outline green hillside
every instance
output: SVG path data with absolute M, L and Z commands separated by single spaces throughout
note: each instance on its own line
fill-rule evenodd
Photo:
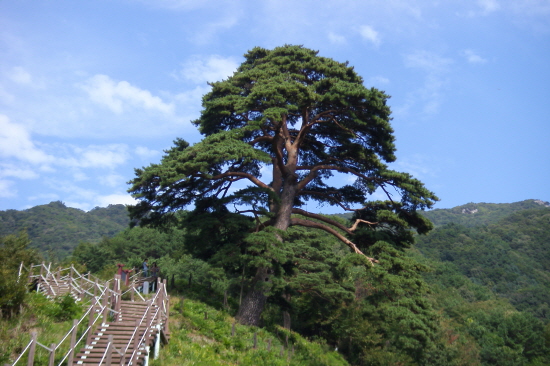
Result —
M 484 286 L 499 296 L 508 299 L 518 310 L 530 312 L 539 318 L 550 319 L 550 208 L 530 200 L 506 205 L 496 205 L 482 204 L 461 206 L 447 211 L 440 210 L 436 214 L 439 223 L 446 222 L 426 236 L 418 237 L 416 248 L 428 259 L 450 264 L 475 284 Z M 475 213 L 461 213 L 468 209 L 478 209 Z M 474 226 L 475 215 L 480 224 Z
M 50 257 L 61 259 L 69 255 L 79 242 L 99 242 L 102 237 L 111 237 L 128 227 L 129 220 L 125 205 L 110 205 L 104 208 L 97 207 L 88 212 L 79 209 L 67 207 L 59 200 L 45 205 L 39 205 L 23 211 L 13 210 L 0 211 L 0 236 L 15 234 L 22 230 L 26 230 L 31 241 L 31 246 L 38 249 L 42 253 Z
M 253 357 L 272 357 L 262 353 L 248 353 L 249 347 L 227 337 L 241 301 L 246 265 L 256 258 L 250 245 L 241 257 L 239 252 L 248 242 L 238 241 L 243 229 L 231 221 L 223 222 L 206 213 L 199 221 L 185 221 L 185 212 L 181 216 L 181 226 L 167 231 L 138 227 L 127 230 L 124 206 L 112 206 L 87 212 L 68 208 L 58 201 L 24 211 L 1 212 L 2 223 L 18 221 L 27 227 L 31 238 L 41 238 L 32 229 L 47 226 L 66 232 L 73 226 L 79 229 L 76 235 L 84 235 L 83 226 L 106 228 L 121 227 L 117 233 L 90 240 L 76 240 L 72 245 L 79 243 L 70 258 L 86 269 L 111 277 L 118 263 L 124 263 L 129 267 L 140 266 L 144 256 L 159 264 L 162 277 L 168 278 L 174 294 L 184 294 L 188 305 L 184 307 L 174 302 L 174 341 L 155 365 L 184 364 L 179 352 L 184 348 L 198 364 L 281 364 L 307 364 L 314 354 L 321 360 L 328 351 L 336 349 L 351 365 L 511 365 L 549 365 L 550 361 L 550 208 L 546 202 L 529 200 L 510 204 L 469 204 L 450 209 L 425 212 L 437 225 L 428 235 L 417 236 L 415 244 L 410 250 L 379 241 L 368 250 L 380 260 L 375 266 L 365 268 L 340 242 L 314 229 L 290 228 L 287 233 L 292 250 L 278 253 L 280 274 L 262 318 L 261 327 L 248 330 L 243 338 L 248 342 L 256 329 L 263 340 L 274 338 L 287 316 L 297 344 L 305 337 L 317 341 L 307 349 L 297 349 L 293 361 Z M 7 253 L 25 245 L 26 236 L 3 238 L 0 248 Z M 68 250 L 47 230 L 51 250 Z M 326 364 L 338 364 L 344 361 L 334 354 L 327 354 Z M 19 259 L 7 273 L 17 273 Z M 203 319 L 205 310 L 213 321 Z M 219 255 L 208 255 L 214 248 Z M 257 247 L 265 251 L 271 246 Z
M 482 365 L 547 365 L 550 357 L 550 209 L 547 203 L 536 199 L 508 204 L 469 204 L 446 210 L 434 210 L 425 214 L 436 223 L 436 228 L 426 236 L 419 236 L 415 247 L 410 255 L 433 270 L 423 275 L 432 290 L 430 298 L 434 306 L 453 328 L 450 339 L 467 337 L 476 345 L 471 350 L 478 355 L 474 357 Z
M 478 226 L 493 223 L 515 212 L 530 209 L 537 209 L 546 207 L 550 207 L 550 203 L 539 200 L 531 199 L 513 203 L 503 203 L 499 204 L 487 203 L 470 203 L 449 209 L 436 209 L 424 212 L 424 215 L 430 219 L 436 227 L 451 223 L 458 224 L 469 227 Z

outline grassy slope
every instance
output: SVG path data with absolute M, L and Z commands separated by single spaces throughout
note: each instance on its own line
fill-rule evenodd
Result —
M 0 364 L 13 363 L 30 341 L 32 331 L 37 331 L 37 341 L 49 347 L 53 343 L 58 343 L 68 331 L 72 328 L 73 318 L 80 318 L 84 312 L 84 307 L 71 301 L 62 305 L 61 298 L 56 302 L 47 299 L 44 295 L 32 292 L 27 294 L 25 303 L 20 314 L 10 319 L 0 318 Z M 34 365 L 48 365 L 49 353 L 41 347 L 37 347 Z M 55 355 L 56 365 L 60 362 L 69 348 L 69 338 L 57 350 Z M 27 352 L 16 365 L 27 365 Z M 87 324 L 81 324 L 79 337 Z
M 232 337 L 232 326 L 236 321 L 224 311 L 220 311 L 199 301 L 175 297 L 171 300 L 170 325 L 171 339 L 169 344 L 162 350 L 160 358 L 151 362 L 150 366 L 189 365 L 303 365 L 319 366 L 324 365 L 348 365 L 341 355 L 329 349 L 326 345 L 310 342 L 294 332 L 290 332 L 280 328 L 274 333 L 270 332 L 263 328 L 235 325 L 235 335 Z M 253 349 L 255 332 L 257 336 L 257 348 Z M 288 336 L 288 347 L 281 348 L 285 345 Z M 271 339 L 271 350 L 267 349 Z
M 150 361 L 150 366 L 179 365 L 307 365 L 315 366 L 330 365 L 338 366 L 347 364 L 342 356 L 321 344 L 310 342 L 295 333 L 280 329 L 274 334 L 264 329 L 239 325 L 235 325 L 235 335 L 231 336 L 234 319 L 226 313 L 199 301 L 174 297 L 171 301 L 170 321 L 171 339 L 168 345 L 162 348 L 159 359 Z M 57 303 L 49 300 L 40 294 L 28 293 L 23 311 L 20 315 L 8 320 L 0 318 L 0 364 L 14 361 L 30 341 L 30 331 L 38 331 L 38 342 L 48 346 L 53 343 L 59 342 L 72 326 L 72 318 L 81 316 L 84 310 L 80 305 L 66 310 Z M 48 365 L 48 353 L 38 346 L 34 365 Z M 69 348 L 66 340 L 56 353 L 56 365 Z M 257 348 L 253 349 L 254 332 L 257 334 Z M 27 363 L 26 355 L 17 363 L 23 365 Z M 288 346 L 281 350 L 288 336 Z M 271 339 L 271 350 L 266 349 Z M 204 319 L 207 312 L 209 319 Z

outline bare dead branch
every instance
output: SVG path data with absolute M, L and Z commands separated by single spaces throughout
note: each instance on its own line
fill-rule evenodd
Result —
M 355 231 L 359 223 L 365 223 L 371 225 L 376 225 L 379 223 L 377 222 L 372 222 L 360 219 L 356 219 L 355 223 L 349 228 L 350 232 L 351 232 Z
M 373 266 L 375 262 L 378 263 L 378 260 L 367 256 L 352 242 L 334 229 L 323 224 L 307 220 L 296 218 L 292 218 L 290 221 L 290 225 L 293 226 L 297 225 L 314 228 L 320 229 L 325 231 L 331 234 L 350 247 L 355 253 L 360 254 L 366 257 Z

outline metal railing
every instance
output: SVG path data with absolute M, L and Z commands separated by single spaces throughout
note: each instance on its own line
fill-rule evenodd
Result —
M 136 292 L 142 301 L 146 301 L 136 288 L 139 272 L 129 278 L 133 281 L 124 294 L 121 290 L 121 276 L 116 274 L 112 282 L 112 289 L 109 280 L 102 286 L 96 277 L 93 282 L 89 273 L 85 277 L 72 266 L 64 269 L 59 268 L 54 274 L 51 270 L 51 263 L 47 266 L 43 263 L 39 265 L 32 265 L 27 269 L 22 263 L 19 270 L 19 280 L 21 280 L 24 270 L 28 271 L 27 278 L 29 282 L 37 281 L 38 291 L 42 285 L 48 294 L 58 295 L 54 288 L 60 289 L 61 285 L 68 286 L 68 294 L 83 302 L 85 296 L 89 296 L 90 306 L 81 318 L 73 320 L 73 325 L 57 344 L 53 343 L 48 347 L 37 341 L 37 332 L 31 332 L 31 339 L 18 357 L 11 365 L 16 365 L 28 351 L 27 366 L 33 365 L 37 345 L 49 352 L 49 366 L 55 366 L 55 353 L 66 340 L 70 339 L 69 349 L 57 365 L 62 365 L 66 359 L 69 365 L 73 364 L 75 352 L 86 336 L 86 348 L 90 347 L 93 330 L 94 326 L 101 317 L 103 326 L 107 325 L 109 315 L 113 316 L 115 322 L 122 320 L 122 296 L 129 292 L 133 303 Z M 99 365 L 104 361 L 110 364 L 113 351 L 120 355 L 120 365 L 135 365 L 138 355 L 138 349 L 145 349 L 150 341 L 150 334 L 153 327 L 164 333 L 168 335 L 169 297 L 166 290 L 166 280 L 162 281 L 158 278 L 157 283 L 157 291 L 151 300 L 147 300 L 147 307 L 141 319 L 136 321 L 135 327 L 132 335 L 124 347 L 119 350 L 115 347 L 111 337 Z M 89 317 L 88 325 L 78 340 L 76 339 L 79 326 L 87 317 Z M 133 350 L 127 364 L 125 360 L 132 346 Z M 139 330 L 144 326 L 144 332 L 139 338 Z M 34 270 L 39 267 L 41 272 L 34 274 Z

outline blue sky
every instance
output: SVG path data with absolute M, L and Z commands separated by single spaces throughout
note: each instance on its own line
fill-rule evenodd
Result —
M 448 208 L 471 202 L 506 203 L 532 198 L 550 200 L 550 28 L 550 0 L 488 0 L 458 1 L 370 0 L 354 1 L 144 0 L 48 1 L 0 1 L 0 210 L 23 209 L 61 199 L 68 206 L 85 210 L 117 203 L 131 204 L 126 182 L 134 177 L 133 169 L 156 163 L 177 136 L 196 143 L 201 137 L 189 121 L 199 116 L 201 96 L 209 90 L 207 83 L 228 77 L 243 60 L 242 55 L 255 46 L 270 48 L 286 44 L 301 44 L 337 61 L 348 61 L 365 80 L 367 87 L 375 86 L 393 97 L 388 101 L 392 109 L 398 159 L 391 168 L 412 173 L 441 198 L 435 208 Z

